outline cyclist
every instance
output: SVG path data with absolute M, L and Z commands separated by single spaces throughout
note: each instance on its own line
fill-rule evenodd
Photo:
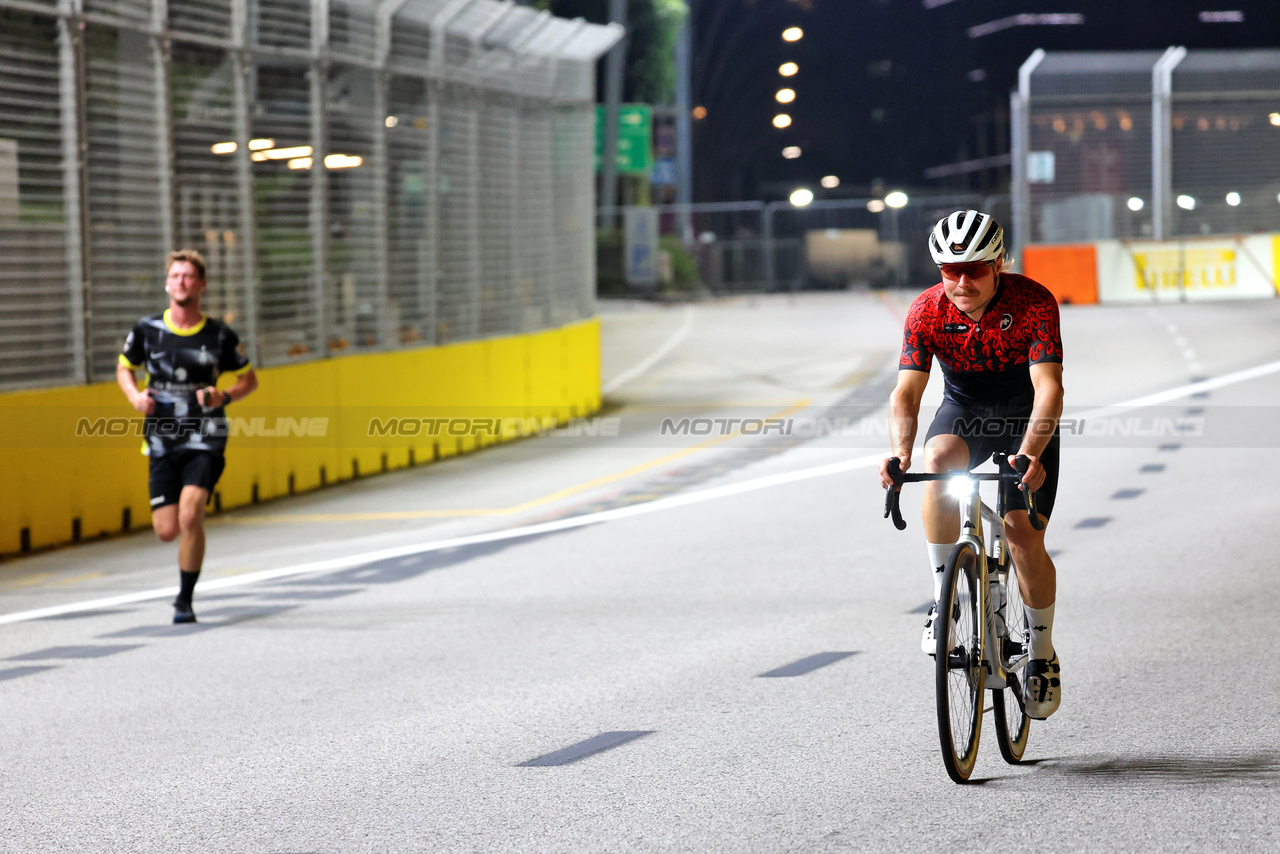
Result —
M 126 340 L 117 368 L 117 382 L 132 406 L 146 416 L 144 453 L 150 457 L 150 501 L 154 531 L 164 543 L 179 537 L 179 593 L 174 602 L 174 623 L 196 623 L 192 602 L 195 585 L 201 571 L 205 547 L 204 509 L 224 467 L 226 435 L 225 406 L 246 396 L 257 387 L 257 378 L 233 331 L 221 321 L 201 314 L 199 302 L 206 286 L 204 261 L 196 250 L 188 249 L 170 252 L 166 260 L 166 288 L 171 302 L 168 311 L 140 319 Z M 219 374 L 228 372 L 239 377 L 231 387 L 222 390 L 215 387 Z M 145 365 L 148 376 L 147 388 L 139 391 L 134 372 Z
M 897 385 L 890 398 L 889 423 L 893 451 L 905 471 L 911 465 L 921 400 L 935 355 L 945 378 L 943 401 L 927 431 L 924 449 L 926 471 L 935 473 L 976 467 L 999 451 L 1001 470 L 1012 471 L 1013 455 L 1024 454 L 1032 461 L 1021 481 L 1036 493 L 1039 515 L 1046 521 L 1052 513 L 1058 478 L 1059 449 L 1058 422 L 1062 409 L 1062 350 L 1057 302 L 1047 289 L 1029 278 L 1008 272 L 1002 228 L 990 215 L 971 210 L 954 212 L 937 222 L 928 241 L 932 257 L 941 269 L 942 282 L 923 292 L 913 303 L 906 318 Z M 1012 484 L 1002 484 L 1007 541 L 1017 574 L 1029 626 L 1029 659 L 1024 682 L 1025 714 L 1036 719 L 1048 718 L 1061 702 L 1061 668 L 1052 641 L 1057 572 L 1044 547 L 1044 532 L 1031 527 L 1024 498 Z M 923 497 L 923 521 L 934 584 L 934 603 L 925 626 L 922 648 L 932 655 L 944 564 L 960 534 L 958 503 L 945 492 L 945 482 L 929 482 Z M 891 487 L 887 458 L 878 470 L 883 488 Z

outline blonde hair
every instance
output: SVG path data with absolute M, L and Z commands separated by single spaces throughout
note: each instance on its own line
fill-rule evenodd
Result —
M 199 279 L 204 280 L 206 276 L 206 269 L 204 259 L 198 251 L 192 248 L 185 248 L 169 252 L 166 258 L 165 267 L 166 273 L 174 263 L 181 262 L 189 263 L 196 269 Z

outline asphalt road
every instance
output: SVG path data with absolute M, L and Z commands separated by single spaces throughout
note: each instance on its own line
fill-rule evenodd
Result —
M 212 519 L 196 626 L 169 626 L 174 551 L 145 533 L 0 563 L 0 851 L 189 852 L 612 851 L 816 852 L 1004 848 L 1040 851 L 1273 851 L 1280 847 L 1280 665 L 1270 645 L 1277 596 L 1276 513 L 1280 505 L 1280 301 L 1063 310 L 1068 414 L 1078 426 L 1064 440 L 1062 484 L 1047 541 L 1060 569 L 1055 639 L 1062 660 L 1065 701 L 1057 716 L 1033 726 L 1026 764 L 1002 763 L 988 714 L 974 786 L 952 785 L 938 757 L 930 660 L 919 652 L 920 611 L 931 593 L 915 494 L 904 497 L 905 533 L 883 520 L 873 464 L 884 448 L 881 404 L 892 380 L 906 295 L 831 294 L 735 300 L 687 308 L 604 305 L 604 379 L 616 436 L 547 436 Z M 661 435 L 663 420 L 711 423 L 708 434 Z M 748 435 L 768 419 L 790 425 L 790 432 Z

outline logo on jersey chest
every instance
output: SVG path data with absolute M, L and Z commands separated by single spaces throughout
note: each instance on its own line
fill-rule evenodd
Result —
M 1007 330 L 1013 325 L 1013 316 L 1007 313 L 1002 316 L 1000 327 L 1001 331 Z
M 970 329 L 968 325 L 961 323 L 948 323 L 944 325 L 943 329 L 944 333 L 961 334 L 966 332 Z

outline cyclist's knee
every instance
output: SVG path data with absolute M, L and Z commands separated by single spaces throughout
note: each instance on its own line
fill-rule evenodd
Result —
M 1027 510 L 1013 510 L 1006 514 L 1004 521 L 1004 532 L 1010 545 L 1015 551 L 1028 552 L 1044 551 L 1044 544 L 1045 530 L 1037 530 L 1031 524 Z
M 929 440 L 925 447 L 925 455 L 926 471 L 931 472 L 941 472 L 968 468 L 969 454 L 968 447 L 964 440 L 957 436 L 946 434 L 935 436 Z

